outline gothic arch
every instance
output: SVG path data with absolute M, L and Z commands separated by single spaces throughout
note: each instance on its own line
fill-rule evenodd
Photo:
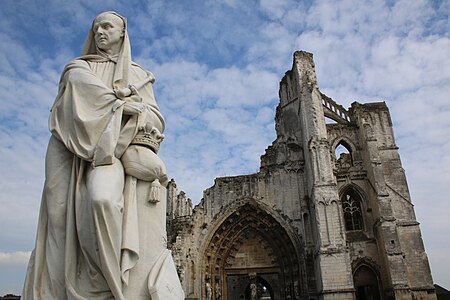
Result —
M 352 265 L 353 275 L 357 269 L 362 266 L 366 266 L 370 268 L 374 271 L 378 278 L 382 278 L 380 276 L 380 266 L 370 257 L 366 257 L 361 257 L 357 259 L 352 262 Z
M 368 257 L 363 257 L 365 258 L 360 258 L 352 263 L 353 279 L 356 292 L 357 300 L 364 299 L 369 299 L 378 300 L 382 299 L 382 287 L 381 283 L 379 267 L 372 259 Z
M 356 193 L 363 203 L 365 206 L 366 204 L 366 194 L 364 190 L 358 185 L 354 183 L 349 183 L 351 184 L 344 185 L 339 191 L 339 197 L 342 198 L 343 194 L 349 192 L 347 191 L 351 190 Z
M 332 159 L 338 169 L 347 169 L 355 165 L 356 156 L 355 158 L 356 152 L 356 148 L 352 141 L 348 137 L 344 136 L 341 136 L 333 140 L 332 146 L 330 150 Z M 347 151 L 341 152 L 339 151 L 339 146 L 341 146 Z M 348 155 L 343 155 L 345 153 Z
M 209 230 L 210 233 L 205 240 L 202 253 L 202 292 L 204 296 L 204 288 L 207 282 L 214 287 L 218 282 L 221 287 L 223 300 L 227 298 L 227 287 L 231 284 L 229 280 L 244 280 L 250 276 L 260 276 L 266 280 L 273 280 L 271 284 L 279 298 L 283 299 L 288 295 L 293 298 L 294 293 L 306 295 L 305 266 L 302 244 L 299 236 L 292 229 L 283 217 L 264 205 L 252 199 L 237 202 L 223 209 L 225 213 L 216 218 Z
M 367 205 L 365 199 L 365 195 L 361 188 L 354 184 L 350 184 L 345 186 L 340 190 L 339 195 L 341 202 L 344 215 L 344 219 L 346 231 L 357 230 L 365 230 L 366 226 L 365 214 L 364 213 L 366 209 Z
M 340 136 L 334 140 L 332 144 L 332 148 L 333 152 L 334 152 L 336 148 L 340 145 L 342 145 L 349 150 L 350 153 L 354 154 L 356 151 L 356 147 L 352 141 L 351 140 L 351 139 L 345 136 Z

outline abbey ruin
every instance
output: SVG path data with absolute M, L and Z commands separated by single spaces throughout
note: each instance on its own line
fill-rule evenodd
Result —
M 436 299 L 429 265 L 395 140 L 389 110 L 384 102 L 362 104 L 354 102 L 348 110 L 319 91 L 312 54 L 303 51 L 295 53 L 293 65 L 280 82 L 279 99 L 275 120 L 277 137 L 261 157 L 260 170 L 256 174 L 216 178 L 214 186 L 205 190 L 203 198 L 195 208 L 183 192 L 178 193 L 175 181 L 169 182 L 167 199 L 168 239 L 187 299 L 232 299 Z M 336 149 L 345 149 L 337 158 Z

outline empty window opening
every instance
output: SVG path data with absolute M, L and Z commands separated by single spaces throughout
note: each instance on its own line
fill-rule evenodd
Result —
M 352 154 L 351 149 L 349 145 L 343 141 L 342 141 L 336 146 L 335 151 L 335 155 L 336 159 L 337 167 L 341 169 L 346 169 L 352 166 L 353 162 Z

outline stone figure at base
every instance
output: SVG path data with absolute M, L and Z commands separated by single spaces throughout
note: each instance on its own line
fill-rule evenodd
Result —
M 251 300 L 257 300 L 257 285 L 255 283 L 251 283 L 250 286 L 251 296 Z
M 206 294 L 206 300 L 211 300 L 212 295 L 212 291 L 211 284 L 208 282 L 207 281 L 205 286 Z
M 62 74 L 57 97 L 51 111 L 49 126 L 52 135 L 49 142 L 46 159 L 45 182 L 41 205 L 35 249 L 32 253 L 27 271 L 22 299 L 50 300 L 79 299 L 93 300 L 108 299 L 123 300 L 127 299 L 176 300 L 185 299 L 170 252 L 166 248 L 166 212 L 165 189 L 167 178 L 164 164 L 156 154 L 162 141 L 165 123 L 156 103 L 152 89 L 153 75 L 131 61 L 130 43 L 128 38 L 126 19 L 114 12 L 105 12 L 95 18 L 85 43 L 82 55 L 67 64 Z
M 221 294 L 222 296 L 220 284 L 217 282 L 216 281 L 215 290 L 215 300 L 221 300 Z

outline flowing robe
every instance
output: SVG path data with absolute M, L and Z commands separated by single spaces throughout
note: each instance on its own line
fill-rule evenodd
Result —
M 23 299 L 96 299 L 149 299 L 150 282 L 139 277 L 150 273 L 150 267 L 161 261 L 166 261 L 165 248 L 165 205 L 155 204 L 149 210 L 151 215 L 142 215 L 141 207 L 149 208 L 149 204 L 145 202 L 145 196 L 150 184 L 125 175 L 119 159 L 141 126 L 145 114 L 129 116 L 123 114 L 123 101 L 117 98 L 113 90 L 113 76 L 115 69 L 115 61 L 87 56 L 72 61 L 66 67 L 61 78 L 58 95 L 52 108 L 49 124 L 52 135 L 48 147 L 46 159 L 46 177 L 42 199 L 35 250 L 31 256 L 24 288 Z M 159 114 L 155 114 L 158 110 L 150 83 L 138 92 L 149 109 L 144 112 L 151 115 L 161 133 L 165 124 Z M 133 63 L 130 72 L 130 82 L 135 83 L 146 77 L 148 73 Z M 139 243 L 139 239 L 156 240 L 150 249 L 145 243 Z M 143 256 L 145 264 L 136 267 L 137 260 Z

